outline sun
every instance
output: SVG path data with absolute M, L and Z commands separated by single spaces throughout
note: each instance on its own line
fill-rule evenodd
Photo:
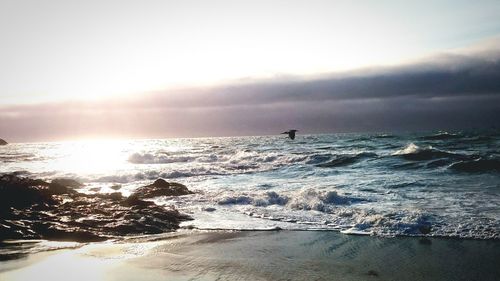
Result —
M 53 163 L 54 168 L 70 173 L 81 175 L 81 174 L 100 173 L 106 174 L 105 173 L 119 169 L 126 164 L 127 155 L 126 146 L 126 141 L 118 140 L 86 140 L 82 141 L 75 141 L 60 143 L 59 149 L 54 153 L 57 153 L 57 159 Z

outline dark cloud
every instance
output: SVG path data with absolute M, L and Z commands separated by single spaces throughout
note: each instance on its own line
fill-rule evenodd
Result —
M 321 77 L 312 78 L 294 77 L 242 82 L 208 89 L 188 89 L 171 92 L 157 93 L 150 98 L 156 104 L 175 106 L 229 106 L 243 104 L 262 104 L 290 102 L 361 99 L 394 98 L 406 96 L 415 96 L 420 98 L 492 95 L 500 93 L 500 56 L 491 53 L 489 57 L 449 55 L 444 55 L 425 62 L 389 68 L 383 68 L 339 74 L 325 75 Z
M 76 138 L 84 136 L 160 137 L 271 134 L 293 127 L 306 132 L 415 130 L 484 127 L 500 127 L 500 63 L 499 56 L 491 54 L 487 56 L 440 56 L 428 61 L 394 67 L 389 67 L 313 77 L 285 77 L 263 80 L 248 80 L 211 88 L 181 89 L 138 95 L 134 97 L 94 102 L 73 102 L 31 105 L 4 106 L 0 111 L 0 133 L 2 137 L 17 140 Z

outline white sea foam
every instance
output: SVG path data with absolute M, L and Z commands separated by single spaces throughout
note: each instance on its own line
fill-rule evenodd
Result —
M 445 217 L 416 210 L 400 210 L 366 207 L 367 199 L 343 195 L 333 190 L 328 191 L 306 188 L 298 191 L 281 194 L 273 191 L 269 192 L 246 192 L 242 194 L 232 191 L 227 191 L 222 194 L 205 193 L 198 198 L 203 198 L 201 210 L 211 208 L 211 217 L 217 221 L 217 216 L 226 216 L 228 212 L 239 212 L 247 215 L 239 219 L 239 223 L 234 221 L 227 225 L 220 224 L 216 222 L 207 225 L 203 222 L 191 222 L 197 227 L 202 228 L 243 229 L 250 230 L 258 228 L 277 226 L 282 229 L 297 230 L 334 230 L 349 234 L 375 235 L 389 237 L 404 235 L 405 236 L 420 236 L 424 235 L 466 238 L 498 238 L 498 220 L 493 219 L 475 223 L 471 220 L 469 225 L 461 224 L 457 225 L 452 218 Z M 191 200 L 187 209 L 192 212 L 197 200 Z M 258 226 L 251 220 L 260 219 Z M 217 208 L 209 207 L 217 204 Z M 219 221 L 224 221 L 221 217 Z
M 409 144 L 403 148 L 394 152 L 392 155 L 401 155 L 414 154 L 420 151 L 421 151 L 422 148 L 417 145 L 413 143 L 411 143 Z M 430 146 L 429 148 L 431 148 Z
M 354 201 L 359 201 L 363 199 L 339 195 L 336 191 L 319 191 L 312 188 L 306 188 L 292 192 L 287 192 L 286 195 L 281 195 L 274 191 L 270 191 L 250 194 L 246 193 L 242 195 L 235 195 L 225 196 L 216 203 L 221 205 L 234 204 L 248 204 L 265 207 L 271 205 L 278 205 L 285 206 L 291 209 L 302 210 L 312 210 L 328 212 L 330 205 L 342 205 L 349 204 Z
M 293 196 L 288 204 L 288 207 L 293 209 L 300 210 L 314 210 L 324 212 L 331 212 L 333 207 L 336 205 L 349 204 L 349 197 L 339 195 L 336 191 L 320 191 L 310 188 L 302 190 Z

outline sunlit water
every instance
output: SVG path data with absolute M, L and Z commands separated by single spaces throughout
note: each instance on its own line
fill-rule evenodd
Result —
M 203 229 L 292 229 L 337 230 L 345 233 L 370 234 L 383 236 L 406 235 L 421 235 L 484 239 L 500 237 L 500 136 L 499 132 L 479 133 L 460 133 L 385 135 L 372 134 L 299 135 L 293 141 L 281 136 L 147 140 L 9 144 L 0 148 L 0 172 L 27 171 L 31 177 L 50 179 L 62 177 L 73 178 L 86 184 L 81 192 L 114 192 L 117 184 L 121 185 L 120 192 L 127 196 L 137 188 L 159 178 L 184 184 L 196 194 L 172 198 L 155 198 L 156 203 L 175 206 L 195 219 L 186 224 Z

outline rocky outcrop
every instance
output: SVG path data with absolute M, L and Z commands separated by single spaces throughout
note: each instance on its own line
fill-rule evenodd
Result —
M 62 179 L 54 180 L 50 183 L 41 180 L 25 178 L 15 174 L 0 175 L 0 241 L 7 239 L 43 239 L 63 241 L 76 241 L 80 242 L 101 241 L 126 235 L 147 234 L 153 234 L 176 230 L 181 222 L 191 218 L 180 213 L 172 207 L 166 208 L 149 201 L 145 201 L 136 193 L 126 198 L 118 192 L 106 194 L 96 194 L 90 195 L 77 192 L 73 189 L 82 185 L 74 180 Z M 176 187 L 173 190 L 177 190 L 178 184 L 168 184 Z M 161 183 L 161 188 L 165 189 L 165 184 Z M 153 190 L 160 187 L 154 186 Z
M 7 145 L 8 144 L 5 140 L 1 139 L 0 140 L 0 145 Z
M 134 194 L 136 196 L 139 198 L 152 198 L 160 196 L 178 196 L 191 194 L 194 192 L 189 191 L 187 187 L 179 183 L 172 182 L 168 182 L 162 179 L 157 179 L 153 184 L 141 187 L 136 190 Z

